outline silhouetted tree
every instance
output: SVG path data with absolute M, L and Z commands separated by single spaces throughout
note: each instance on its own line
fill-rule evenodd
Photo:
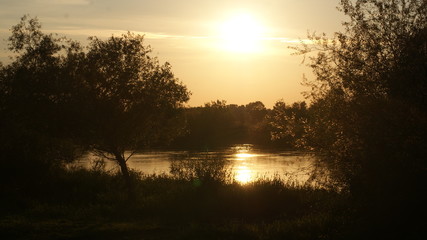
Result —
M 272 141 L 270 133 L 270 128 L 268 122 L 267 116 L 271 110 L 266 108 L 264 104 L 260 101 L 257 101 L 249 103 L 245 106 L 245 111 L 246 115 L 245 117 L 247 129 L 247 135 L 248 143 L 258 144 L 261 145 L 268 146 L 272 144 Z
M 351 193 L 358 197 L 366 197 L 378 216 L 388 216 L 379 220 L 386 222 L 408 217 L 414 206 L 421 207 L 423 199 L 419 193 L 420 189 L 425 189 L 427 136 L 427 33 L 427 2 L 423 0 L 403 0 L 399 1 L 379 0 L 342 0 L 340 10 L 348 16 L 349 21 L 344 23 L 345 31 L 337 33 L 331 40 L 326 35 L 318 36 L 309 36 L 314 44 L 307 44 L 298 51 L 302 54 L 309 54 L 309 65 L 313 70 L 315 77 L 314 81 L 306 82 L 313 89 L 309 94 L 313 101 L 310 111 L 310 118 L 304 138 L 308 146 L 314 148 L 324 156 L 322 160 L 329 165 L 336 179 L 348 186 Z M 378 213 L 380 208 L 383 212 Z
M 11 28 L 12 35 L 9 39 L 9 50 L 15 53 L 11 63 L 0 68 L 0 156 L 3 172 L 1 176 L 14 178 L 15 182 L 23 180 L 16 176 L 24 176 L 31 181 L 31 176 L 37 179 L 47 176 L 52 167 L 64 161 L 70 161 L 76 156 L 75 145 L 67 133 L 68 112 L 66 107 L 70 100 L 74 83 L 63 70 L 69 56 L 80 50 L 78 44 L 65 38 L 59 38 L 52 34 L 43 34 L 40 29 L 41 25 L 36 18 L 32 19 L 25 15 L 18 24 Z
M 214 148 L 229 146 L 233 144 L 244 144 L 246 143 L 267 145 L 271 143 L 270 138 L 270 132 L 267 121 L 266 116 L 269 110 L 265 108 L 264 104 L 258 101 L 245 105 L 227 104 L 223 99 L 207 103 L 202 107 L 198 107 L 188 108 L 185 110 L 187 118 L 187 132 L 184 136 L 177 138 L 172 145 L 181 148 L 196 148 L 206 150 Z
M 126 162 L 125 151 L 129 150 L 131 154 L 138 149 L 150 146 L 157 141 L 168 141 L 179 132 L 182 121 L 179 116 L 182 106 L 189 98 L 189 93 L 186 88 L 173 74 L 169 63 L 162 64 L 155 58 L 149 56 L 151 49 L 143 44 L 143 37 L 129 33 L 118 37 L 112 37 L 106 40 L 101 40 L 95 37 L 90 38 L 90 43 L 85 52 L 79 43 L 65 38 L 59 38 L 52 34 L 44 34 L 37 19 L 24 16 L 18 24 L 12 27 L 12 35 L 10 39 L 10 49 L 17 54 L 12 63 L 1 67 L 0 82 L 0 92 L 1 130 L 2 154 L 10 155 L 22 148 L 27 148 L 27 155 L 40 153 L 40 160 L 53 159 L 58 160 L 67 157 L 61 146 L 66 145 L 66 150 L 73 152 L 75 142 L 117 162 L 125 179 L 130 187 L 130 176 Z M 57 154 L 48 158 L 47 153 Z
M 169 141 L 171 137 L 175 135 L 179 129 L 179 123 L 178 114 L 184 104 L 189 98 L 189 93 L 186 88 L 173 74 L 169 63 L 162 64 L 155 58 L 149 56 L 151 49 L 143 44 L 143 36 L 128 33 L 118 37 L 113 36 L 106 40 L 102 40 L 92 37 L 80 76 L 83 82 L 88 88 L 88 103 L 81 107 L 86 110 L 85 119 L 89 125 L 86 132 L 94 149 L 112 155 L 120 167 L 124 177 L 129 181 L 129 174 L 126 162 L 129 157 L 124 156 L 126 150 L 131 151 L 130 156 L 135 151 L 143 147 L 147 147 L 158 141 Z
M 300 148 L 303 143 L 301 141 L 305 133 L 305 128 L 307 124 L 308 118 L 308 111 L 307 106 L 305 102 L 296 102 L 289 106 L 283 101 L 277 101 L 268 116 L 268 120 L 271 127 L 271 135 L 272 139 L 280 141 L 284 147 L 291 148 Z
M 188 122 L 191 129 L 190 133 L 196 133 L 194 140 L 199 143 L 203 143 L 203 148 L 208 149 L 227 146 L 239 140 L 242 134 L 241 124 L 236 115 L 236 106 L 227 105 L 225 100 L 218 100 L 206 103 L 204 107 L 199 109 L 198 113 Z

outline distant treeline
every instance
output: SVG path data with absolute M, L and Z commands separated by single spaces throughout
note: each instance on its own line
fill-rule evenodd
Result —
M 291 121 L 289 120 L 297 115 L 299 119 L 307 116 L 308 109 L 305 102 L 300 102 L 288 105 L 279 100 L 272 109 L 268 109 L 261 101 L 252 102 L 245 105 L 227 104 L 225 100 L 218 100 L 207 103 L 203 106 L 186 108 L 184 111 L 186 127 L 182 135 L 176 138 L 171 144 L 165 147 L 192 149 L 197 149 L 208 150 L 214 148 L 223 147 L 235 144 L 242 144 L 247 143 L 276 148 L 289 149 L 296 148 L 295 139 L 292 135 L 278 130 L 280 128 L 302 128 L 301 122 Z

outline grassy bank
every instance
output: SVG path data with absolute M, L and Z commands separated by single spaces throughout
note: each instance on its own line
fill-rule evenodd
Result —
M 168 176 L 148 176 L 134 173 L 133 178 L 135 189 L 134 195 L 129 200 L 125 185 L 120 176 L 99 171 L 75 170 L 62 170 L 49 179 L 42 179 L 22 188 L 10 185 L 6 190 L 6 195 L 1 201 L 2 211 L 0 223 L 0 231 L 3 239 L 285 239 L 307 239 L 338 238 L 343 225 L 347 222 L 345 206 L 347 196 L 326 190 L 289 186 L 277 179 L 269 180 L 261 180 L 245 185 L 215 181 L 190 180 Z

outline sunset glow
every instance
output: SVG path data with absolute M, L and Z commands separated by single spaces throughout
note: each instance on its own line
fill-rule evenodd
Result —
M 420 239 L 427 234 L 426 208 L 427 140 L 427 0 L 184 0 L 0 0 L 0 184 L 3 210 L 0 216 L 0 239 L 227 239 L 362 239 L 366 236 L 381 239 Z
M 1 1 L 0 39 L 6 40 L 0 42 L 0 62 L 6 64 L 10 63 L 7 40 L 10 35 L 10 28 L 17 23 L 24 14 L 39 18 L 44 33 L 55 33 L 86 45 L 88 37 L 93 36 L 105 39 L 112 35 L 119 36 L 128 32 L 144 35 L 145 43 L 151 46 L 155 55 L 163 62 L 169 62 L 175 74 L 188 88 L 192 93 L 188 106 L 200 106 L 215 99 L 226 100 L 228 104 L 242 105 L 261 100 L 267 107 L 272 107 L 277 100 L 283 99 L 287 102 L 304 101 L 301 92 L 308 91 L 307 87 L 300 84 L 303 74 L 310 78 L 311 71 L 301 62 L 301 57 L 291 55 L 292 50 L 287 47 L 296 45 L 306 38 L 307 30 L 319 30 L 331 33 L 341 26 L 341 14 L 335 9 L 339 0 L 327 1 L 263 1 L 247 0 L 243 1 L 207 0 L 167 1 L 163 0 L 137 1 L 124 0 L 120 1 L 64 0 L 51 1 L 46 0 Z M 319 12 L 323 12 L 322 17 L 316 17 Z

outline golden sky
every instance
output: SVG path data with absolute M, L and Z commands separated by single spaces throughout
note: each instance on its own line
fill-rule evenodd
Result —
M 262 101 L 267 107 L 271 107 L 278 100 L 282 99 L 287 102 L 291 102 L 305 100 L 300 93 L 306 90 L 301 84 L 303 72 L 310 77 L 310 69 L 301 64 L 302 56 L 291 56 L 292 51 L 287 47 L 296 44 L 296 40 L 305 38 L 308 31 L 324 32 L 330 35 L 334 32 L 341 30 L 341 23 L 344 19 L 343 15 L 335 9 L 340 0 L 119 0 L 0 0 L 0 61 L 8 63 L 6 47 L 10 27 L 18 22 L 23 15 L 37 16 L 42 23 L 45 32 L 55 32 L 83 42 L 90 36 L 95 35 L 102 38 L 130 31 L 145 34 L 146 43 L 152 46 L 154 54 L 162 61 L 169 61 L 175 74 L 192 92 L 189 106 L 199 106 L 216 99 L 225 100 L 230 104 L 245 104 L 255 101 Z

